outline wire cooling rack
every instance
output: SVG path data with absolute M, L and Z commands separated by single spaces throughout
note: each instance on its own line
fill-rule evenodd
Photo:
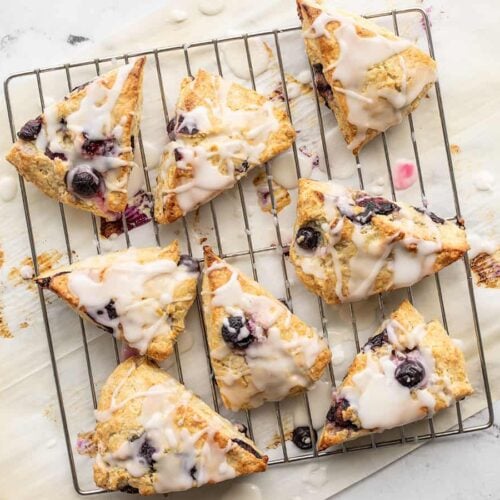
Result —
M 198 48 L 209 49 L 219 72 L 223 76 L 220 49 L 225 43 L 238 41 L 243 43 L 252 87 L 257 87 L 249 41 L 256 37 L 267 37 L 274 45 L 286 109 L 292 120 L 292 116 L 282 49 L 283 37 L 290 36 L 300 37 L 300 27 L 294 27 L 267 31 L 151 50 L 57 66 L 14 74 L 5 81 L 4 87 L 12 141 L 16 140 L 16 131 L 21 123 L 15 123 L 15 109 L 17 104 L 10 96 L 10 86 L 14 80 L 34 78 L 42 111 L 46 102 L 41 76 L 46 73 L 58 73 L 70 91 L 73 87 L 72 72 L 81 67 L 93 67 L 98 75 L 102 64 L 117 61 L 125 62 L 145 55 L 156 71 L 157 85 L 166 126 L 169 120 L 164 80 L 166 75 L 159 57 L 181 55 L 187 75 L 191 75 L 191 50 Z M 488 428 L 493 420 L 493 411 L 468 257 L 465 253 L 463 261 L 469 304 L 471 315 L 475 338 L 476 354 L 482 386 L 479 390 L 484 396 L 484 402 L 489 412 L 487 421 L 480 425 L 468 425 L 462 418 L 461 402 L 457 402 L 454 411 L 454 424 L 441 431 L 436 430 L 433 418 L 429 418 L 423 431 L 421 426 L 418 432 L 408 432 L 407 425 L 388 438 L 386 433 L 319 453 L 314 449 L 291 456 L 285 442 L 286 432 L 280 403 L 273 403 L 282 456 L 270 461 L 271 465 L 298 461 L 358 450 L 407 443 L 472 432 Z M 270 165 L 265 165 L 272 208 L 271 213 L 276 231 L 277 245 L 260 247 L 253 241 L 245 195 L 240 181 L 237 186 L 246 239 L 241 241 L 242 248 L 236 251 L 223 252 L 224 234 L 220 227 L 213 202 L 208 204 L 218 253 L 225 258 L 245 257 L 250 259 L 254 279 L 259 279 L 255 256 L 269 252 L 279 255 L 287 304 L 292 308 L 292 296 L 287 266 L 287 249 L 282 240 L 279 217 L 276 211 Z M 44 291 L 39 288 L 38 293 L 50 354 L 73 483 L 77 492 L 83 495 L 101 493 L 100 489 L 81 487 L 82 465 L 75 460 L 74 444 L 76 437 L 70 430 L 71 417 L 68 413 L 54 342 L 54 329 Z M 448 167 L 449 180 L 456 217 L 460 219 L 461 215 L 439 83 L 435 83 L 435 103 L 442 133 L 441 147 L 444 151 Z M 429 20 L 423 10 L 416 8 L 374 14 L 366 17 L 392 20 L 394 32 L 399 35 L 399 21 L 402 16 L 415 15 L 425 30 L 428 52 L 435 59 Z M 25 213 L 29 243 L 36 273 L 38 272 L 37 247 L 44 235 L 35 236 L 25 182 L 19 177 L 20 187 Z M 92 359 L 89 350 L 89 327 L 80 318 L 79 323 L 85 357 L 90 397 L 95 409 L 97 403 L 96 384 Z M 210 363 L 199 294 L 196 303 L 206 358 L 213 409 L 220 411 L 219 398 Z M 332 170 L 328 152 L 322 105 L 314 85 L 315 104 L 320 142 L 323 152 L 328 178 L 332 178 Z M 417 142 L 413 118 L 410 114 L 407 119 L 413 153 L 417 168 L 422 202 L 426 206 L 426 195 L 420 150 Z M 59 205 L 61 227 L 63 232 L 69 263 L 74 258 L 66 207 Z M 447 313 L 440 276 L 436 274 L 429 279 L 434 280 L 443 325 L 448 328 Z M 386 133 L 376 140 L 381 141 L 393 198 L 396 194 L 392 178 L 389 148 Z M 142 135 L 138 133 L 139 157 L 143 165 L 146 188 L 151 191 L 150 178 Z M 360 344 L 355 307 L 347 305 L 351 318 L 353 340 L 359 352 Z M 188 253 L 193 253 L 193 229 L 185 217 L 182 223 Z M 319 298 L 317 304 L 324 335 L 328 336 L 326 307 Z M 97 252 L 102 253 L 97 219 L 90 216 Z M 181 355 L 177 346 L 174 353 L 178 380 L 184 381 Z M 362 163 L 356 156 L 356 169 L 360 187 L 365 186 Z M 310 427 L 312 428 L 311 408 L 307 394 L 303 396 Z M 249 434 L 253 437 L 252 412 L 246 412 L 245 416 Z M 293 156 L 298 178 L 300 174 L 297 146 L 293 145 Z M 162 244 L 159 227 L 154 223 L 154 238 L 158 246 Z M 384 299 L 381 294 L 378 299 L 381 317 L 385 316 Z M 119 348 L 113 338 L 114 361 L 119 362 Z M 125 220 L 123 224 L 127 246 L 132 244 Z M 329 364 L 329 376 L 335 386 L 334 366 Z M 411 302 L 414 297 L 414 292 L 410 287 L 406 293 Z

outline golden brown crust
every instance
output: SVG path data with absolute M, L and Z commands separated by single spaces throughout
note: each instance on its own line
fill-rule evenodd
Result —
M 172 352 L 178 336 L 185 328 L 185 317 L 195 299 L 196 293 L 197 276 L 181 281 L 176 285 L 172 302 L 164 306 L 162 310 L 171 320 L 171 328 L 167 335 L 162 331 L 152 339 L 147 348 L 146 355 L 157 361 L 161 361 L 167 358 Z M 85 307 L 79 304 L 79 298 L 71 292 L 68 285 L 70 273 L 77 270 L 94 269 L 99 269 L 102 275 L 111 264 L 129 251 L 125 250 L 91 257 L 75 263 L 50 270 L 34 278 L 39 285 L 49 289 L 65 301 L 83 318 L 92 322 L 102 328 L 92 317 L 88 315 Z M 178 263 L 180 256 L 179 243 L 175 239 L 171 244 L 163 248 L 155 247 L 137 249 L 136 259 L 138 263 L 147 263 L 157 261 L 161 259 L 172 260 Z M 119 338 L 123 338 L 123 330 L 121 324 Z
M 349 122 L 349 110 L 345 93 L 335 90 L 344 88 L 342 84 L 335 76 L 335 71 L 332 66 L 338 59 L 340 55 L 340 46 L 334 34 L 340 23 L 336 21 L 332 21 L 326 24 L 326 30 L 330 36 L 321 36 L 317 38 L 304 37 L 307 54 L 312 65 L 320 64 L 323 68 L 322 72 L 330 88 L 330 92 L 322 95 L 328 107 L 334 112 L 341 131 L 348 145 L 354 141 L 358 131 L 357 126 Z M 401 52 L 386 59 L 368 70 L 364 84 L 364 89 L 368 88 L 401 90 L 403 80 L 406 76 L 407 71 L 419 71 L 423 69 L 435 72 L 436 66 L 435 61 L 428 55 L 416 47 L 412 45 Z M 355 20 L 357 34 L 362 37 L 382 36 L 390 40 L 398 40 L 394 33 L 368 20 L 354 14 L 341 11 L 342 15 Z M 308 0 L 297 0 L 298 12 L 302 22 L 303 31 L 306 32 L 324 10 L 309 4 Z M 428 92 L 433 83 L 428 83 L 408 106 L 400 111 L 403 117 L 416 109 L 421 100 Z M 368 129 L 363 141 L 351 151 L 356 155 L 369 142 L 382 132 L 378 130 Z M 406 86 L 410 87 L 413 82 L 411 75 L 406 81 Z M 400 57 L 404 59 L 405 69 L 401 66 Z M 317 0 L 316 5 L 321 6 L 322 0 Z
M 422 316 L 406 299 L 391 315 L 391 319 L 397 322 L 401 327 L 396 330 L 398 341 L 404 346 L 407 340 L 407 335 L 417 327 L 425 324 L 425 334 L 419 344 L 419 348 L 428 350 L 434 361 L 434 372 L 436 380 L 429 390 L 435 400 L 434 413 L 449 407 L 452 403 L 472 394 L 473 390 L 467 376 L 465 359 L 463 353 L 448 335 L 440 322 L 436 320 L 426 323 Z M 359 428 L 341 428 L 327 422 L 318 441 L 318 449 L 323 450 L 332 446 L 381 430 L 360 428 L 360 423 L 356 410 L 349 405 L 342 413 L 344 420 L 352 422 Z M 369 355 L 363 350 L 357 355 L 338 389 L 339 394 L 345 388 L 354 386 L 353 378 L 367 366 L 368 355 L 378 357 L 389 354 L 395 347 L 388 343 L 371 350 Z M 421 419 L 429 414 L 429 409 L 425 406 L 421 407 Z M 384 327 L 382 325 L 375 334 L 382 332 Z
M 428 230 L 431 223 L 438 232 L 442 246 L 436 257 L 432 267 L 432 273 L 437 272 L 462 257 L 469 247 L 464 229 L 449 220 L 441 224 L 434 223 L 425 215 L 409 205 L 399 202 L 397 203 L 411 215 L 414 225 L 404 225 L 390 216 L 374 215 L 370 223 L 371 229 L 365 239 L 385 243 L 402 240 L 406 237 L 431 241 L 436 238 Z M 336 207 L 333 220 L 325 207 L 325 198 L 331 191 L 331 183 L 300 179 L 295 234 L 300 227 L 311 223 L 321 231 L 321 225 L 325 223 L 333 228 L 342 218 Z M 334 304 L 342 302 L 336 291 L 337 277 L 331 255 L 327 254 L 322 259 L 320 265 L 324 272 L 324 278 L 304 271 L 303 257 L 295 243 L 290 248 L 290 258 L 300 279 L 310 291 L 320 296 L 328 303 Z M 343 301 L 348 301 L 349 295 L 350 261 L 358 252 L 352 240 L 355 224 L 346 217 L 343 217 L 342 228 L 336 248 L 340 260 Z M 370 295 L 393 289 L 393 273 L 386 264 L 382 267 L 375 280 Z M 360 191 L 348 190 L 355 197 L 367 194 Z M 364 210 L 359 206 L 358 211 Z
M 223 122 L 219 108 L 226 106 L 232 111 L 252 111 L 270 102 L 268 98 L 236 83 L 230 83 L 226 94 L 226 103 L 222 103 L 219 88 L 227 83 L 219 77 L 204 70 L 199 70 L 195 78 L 185 78 L 181 85 L 181 90 L 176 109 L 176 121 L 181 120 L 183 113 L 190 112 L 197 108 L 202 108 L 206 111 L 209 122 L 209 127 L 195 133 L 188 134 L 182 132 L 182 126 L 175 134 L 180 146 L 190 148 L 198 147 L 206 150 L 210 155 L 210 162 L 222 175 L 228 175 L 226 160 L 216 154 L 219 147 L 216 143 L 219 138 L 227 138 L 240 140 L 252 147 L 259 143 L 244 130 L 240 131 L 233 126 L 229 132 L 227 124 Z M 194 175 L 194 166 L 182 167 L 177 165 L 174 153 L 168 147 L 162 158 L 155 193 L 155 221 L 168 224 L 183 216 L 184 212 L 179 204 L 177 195 L 173 190 L 191 180 Z M 289 148 L 293 142 L 296 134 L 284 109 L 273 105 L 272 112 L 278 124 L 277 129 L 270 132 L 256 162 L 248 161 L 238 155 L 231 159 L 236 170 L 235 181 L 245 175 L 255 167 L 268 161 L 275 156 Z M 219 194 L 220 190 L 214 189 L 212 193 L 208 193 L 193 209 L 209 201 Z M 246 167 L 242 166 L 246 161 Z
M 224 306 L 213 306 L 212 299 L 214 292 L 229 281 L 233 273 L 233 268 L 216 265 L 224 263 L 213 251 L 210 247 L 204 246 L 205 266 L 202 287 L 203 308 L 211 357 L 212 368 L 220 389 L 223 402 L 226 407 L 234 411 L 253 408 L 259 406 L 267 400 L 265 391 L 263 392 L 256 386 L 252 375 L 252 371 L 247 364 L 245 357 L 229 349 L 222 358 L 214 353 L 227 347 L 221 333 L 222 322 L 227 316 Z M 290 341 L 296 336 L 309 339 L 313 342 L 318 342 L 319 338 L 317 332 L 283 307 L 276 298 L 256 282 L 239 272 L 237 279 L 243 291 L 255 296 L 266 297 L 277 303 L 283 310 L 273 326 L 278 326 L 280 333 L 280 337 L 284 342 Z M 310 367 L 305 373 L 310 386 L 321 377 L 331 358 L 331 353 L 324 340 L 316 358 Z M 291 386 L 285 397 L 299 394 L 308 388 L 302 385 Z M 305 361 L 302 353 L 294 355 L 294 360 L 300 370 L 304 370 Z M 231 393 L 238 393 L 238 401 L 233 401 L 230 397 Z M 227 388 L 226 376 L 230 379 L 231 392 Z M 208 269 L 215 264 L 212 270 Z
M 268 458 L 257 448 L 253 442 L 241 433 L 228 421 L 216 413 L 201 400 L 191 394 L 186 401 L 187 392 L 184 386 L 176 382 L 165 372 L 152 362 L 142 357 L 128 359 L 116 368 L 103 387 L 98 404 L 98 412 L 106 412 L 111 407 L 113 397 L 116 404 L 132 397 L 126 404 L 113 412 L 108 420 L 97 423 L 92 439 L 98 454 L 102 457 L 117 450 L 122 444 L 145 432 L 140 419 L 144 398 L 140 397 L 133 398 L 133 394 L 146 392 L 153 386 L 164 383 L 174 384 L 175 390 L 178 395 L 179 406 L 175 409 L 173 421 L 179 424 L 170 430 L 175 433 L 183 429 L 193 434 L 203 429 L 208 425 L 215 430 L 214 441 L 222 448 L 229 446 L 226 457 L 228 464 L 233 467 L 237 476 L 265 471 Z M 96 460 L 94 467 L 94 480 L 98 486 L 108 490 L 118 490 L 128 487 L 137 488 L 142 495 L 152 495 L 156 493 L 155 486 L 157 471 L 151 471 L 139 477 L 134 477 L 124 468 L 119 466 L 109 467 L 102 461 Z M 206 437 L 202 436 L 194 445 L 198 448 L 202 447 Z M 238 445 L 235 439 L 246 444 L 255 454 Z
M 16 167 L 18 171 L 25 179 L 34 184 L 48 196 L 58 201 L 93 213 L 98 216 L 113 219 L 126 208 L 127 196 L 126 190 L 110 190 L 106 192 L 105 199 L 106 211 L 92 200 L 79 198 L 68 191 L 66 183 L 66 175 L 68 171 L 67 162 L 59 158 L 50 159 L 45 153 L 37 148 L 35 142 L 18 139 L 5 158 Z M 135 63 L 128 75 L 121 92 L 111 112 L 111 122 L 113 127 L 119 124 L 124 128 L 119 141 L 119 147 L 124 149 L 117 157 L 125 162 L 133 162 L 134 154 L 132 150 L 131 137 L 137 134 L 140 119 L 142 103 L 142 86 L 145 58 L 140 58 Z M 76 89 L 56 105 L 58 117 L 64 119 L 79 108 L 81 102 L 86 95 L 86 86 Z M 111 88 L 116 80 L 118 70 L 115 69 L 95 79 L 107 88 Z M 126 185 L 131 168 L 128 164 L 117 169 L 116 182 Z

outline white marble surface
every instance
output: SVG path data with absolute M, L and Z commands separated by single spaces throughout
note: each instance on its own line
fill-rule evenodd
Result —
M 0 81 L 13 72 L 75 59 L 81 51 L 106 38 L 113 32 L 119 31 L 126 25 L 166 5 L 184 8 L 186 2 L 179 1 L 151 0 L 144 2 L 133 0 L 41 0 L 21 0 L 11 1 L 1 0 L 0 5 Z M 372 476 L 342 492 L 337 497 L 345 500 L 369 497 L 376 500 L 435 498 L 456 500 L 465 499 L 499 498 L 500 478 L 497 471 L 500 443 L 498 427 L 493 427 L 487 431 L 461 437 L 459 447 L 456 439 L 439 440 L 424 446 Z M 192 34 L 191 40 L 210 38 L 214 33 L 220 34 L 228 30 L 214 22 L 213 32 L 207 32 Z M 1 485 L 3 479 L 0 474 L 0 500 L 31 498 L 22 487 L 16 496 L 3 497 Z M 67 44 L 69 34 L 86 37 L 90 39 L 77 45 Z M 244 12 L 248 19 L 258 18 L 258 3 L 255 1 L 255 12 Z M 48 446 L 47 458 L 60 456 Z M 388 0 L 377 5 L 393 6 L 397 3 Z M 165 20 L 165 30 L 178 28 Z M 187 2 L 190 6 L 190 15 L 197 15 L 192 2 Z M 0 454 L 5 454 L 8 447 L 4 442 L 0 448 Z M 489 8 L 488 2 L 480 2 L 482 8 Z M 249 20 L 247 29 L 252 31 L 252 24 Z M 448 15 L 439 10 L 438 17 Z M 32 474 L 43 474 L 43 470 L 37 470 Z M 65 498 L 54 493 L 53 498 Z M 500 404 L 496 404 L 497 414 L 500 410 Z M 37 476 L 37 481 L 44 480 Z

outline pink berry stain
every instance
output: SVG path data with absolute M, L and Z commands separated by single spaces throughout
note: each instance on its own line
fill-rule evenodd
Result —
M 392 172 L 395 190 L 403 190 L 407 189 L 412 186 L 415 182 L 417 178 L 417 167 L 413 161 L 407 160 L 402 159 L 397 161 L 393 167 Z

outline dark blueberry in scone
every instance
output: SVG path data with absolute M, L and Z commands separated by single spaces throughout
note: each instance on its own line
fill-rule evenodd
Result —
M 150 443 L 146 437 L 139 450 L 139 457 L 141 457 L 151 469 L 156 461 L 152 458 L 152 456 L 156 451 L 156 450 Z
M 348 420 L 344 420 L 343 415 L 343 411 L 349 407 L 349 402 L 345 399 L 341 398 L 332 405 L 327 414 L 327 421 L 336 425 L 342 428 L 351 428 L 355 427 L 353 423 Z
M 369 223 L 374 215 L 388 215 L 395 211 L 399 211 L 400 207 L 396 204 L 382 197 L 364 197 L 355 201 L 358 206 L 364 207 L 364 211 L 355 215 L 348 215 L 348 218 L 354 222 L 365 224 Z
M 115 306 L 115 302 L 112 298 L 109 303 L 105 306 L 109 319 L 116 319 L 118 316 Z
M 195 465 L 190 469 L 190 475 L 192 478 L 192 479 L 196 481 L 197 469 Z
M 400 384 L 406 387 L 411 388 L 416 386 L 421 383 L 424 378 L 425 374 L 425 369 L 423 365 L 419 361 L 411 359 L 407 359 L 397 366 L 395 373 L 395 377 Z
M 112 138 L 101 140 L 93 140 L 89 139 L 87 135 L 83 133 L 84 139 L 82 144 L 81 149 L 82 156 L 89 158 L 96 156 L 109 156 L 114 154 L 115 146 L 115 140 Z
M 183 159 L 183 155 L 180 149 L 181 148 L 175 148 L 174 151 L 174 157 L 176 162 L 181 161 Z
M 19 138 L 26 141 L 30 141 L 35 140 L 40 132 L 42 125 L 42 117 L 40 116 L 32 120 L 30 120 L 24 124 L 17 134 Z
M 73 192 L 77 195 L 83 198 L 89 198 L 94 196 L 99 192 L 101 185 L 101 177 L 98 172 L 86 165 L 80 165 L 70 170 L 67 176 L 67 182 L 69 190 Z
M 132 134 L 130 139 L 131 143 L 131 147 L 132 151 L 135 151 L 135 136 L 133 135 Z
M 323 72 L 323 68 L 322 64 L 314 64 L 313 67 L 314 75 L 314 79 L 317 91 L 322 96 L 325 101 L 325 104 L 329 107 L 328 101 L 332 99 L 333 93 L 331 87 L 327 81 Z
M 51 151 L 49 147 L 47 146 L 44 153 L 46 156 L 53 160 L 56 158 L 58 158 L 64 161 L 68 160 L 67 159 L 66 155 L 64 153 L 56 152 Z
M 236 348 L 246 348 L 256 339 L 251 333 L 249 326 L 243 317 L 239 316 L 232 316 L 224 320 L 221 331 L 224 341 Z
M 244 441 L 236 438 L 235 438 L 231 440 L 242 448 L 251 453 L 258 459 L 262 458 L 261 454 L 250 445 Z
M 171 140 L 175 140 L 176 138 L 175 130 L 176 122 L 175 118 L 173 118 L 168 122 L 167 127 L 167 132 L 168 136 Z
M 306 450 L 311 449 L 313 444 L 313 439 L 312 441 L 310 429 L 308 426 L 299 426 L 294 429 L 292 433 L 292 440 L 295 445 L 301 449 Z M 313 429 L 314 439 L 316 442 L 317 438 L 317 432 Z
M 380 347 L 384 344 L 388 342 L 388 338 L 387 331 L 385 328 L 382 332 L 370 338 L 365 345 L 364 348 L 368 348 L 372 350 L 375 348 Z
M 127 484 L 128 485 L 122 486 L 124 487 L 119 488 L 119 491 L 124 493 L 135 494 L 139 493 L 139 491 L 138 489 Z
M 241 164 L 236 166 L 235 170 L 239 173 L 244 173 L 248 170 L 249 166 L 249 165 L 248 161 L 244 160 Z
M 199 130 L 194 122 L 190 121 L 190 120 L 186 122 L 184 116 L 180 115 L 178 119 L 177 129 L 180 134 L 189 135 L 193 135 L 198 134 Z
M 191 256 L 184 254 L 180 256 L 178 264 L 187 267 L 188 271 L 193 272 L 199 272 L 200 269 L 199 262 Z
M 296 241 L 299 246 L 303 249 L 308 250 L 314 250 L 319 244 L 321 237 L 321 233 L 317 230 L 310 226 L 302 226 L 297 232 L 296 237 Z

